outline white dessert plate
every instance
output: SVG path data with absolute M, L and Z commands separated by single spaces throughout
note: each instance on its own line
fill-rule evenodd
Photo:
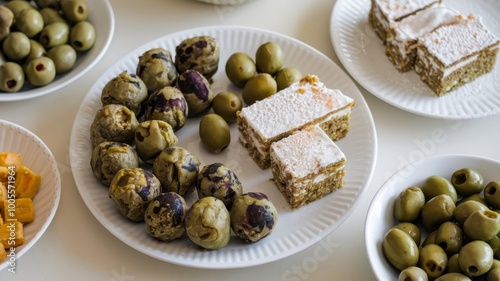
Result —
M 96 40 L 94 46 L 87 52 L 79 55 L 76 64 L 72 70 L 65 74 L 57 75 L 53 82 L 43 87 L 33 87 L 27 83 L 19 92 L 13 93 L 6 93 L 0 92 L 0 102 L 4 102 L 31 99 L 54 92 L 63 88 L 75 81 L 90 70 L 104 55 L 111 43 L 114 32 L 115 24 L 115 20 L 111 5 L 108 0 L 86 0 L 88 4 L 89 14 L 89 21 L 95 26 L 96 32 Z M 0 1 L 0 5 L 4 5 L 5 1 Z
M 376 161 L 376 133 L 372 117 L 366 102 L 352 80 L 333 62 L 324 55 L 306 44 L 286 36 L 263 30 L 244 27 L 224 26 L 212 26 L 178 32 L 159 38 L 140 47 L 123 58 L 102 75 L 91 88 L 78 111 L 71 134 L 70 147 L 70 155 L 75 182 L 83 199 L 91 212 L 114 235 L 125 243 L 141 252 L 161 260 L 190 267 L 207 268 L 235 268 L 252 266 L 278 260 L 298 252 L 319 241 L 339 226 L 356 206 L 360 197 L 371 179 Z M 189 119 L 186 125 L 176 133 L 179 139 L 179 145 L 187 149 L 199 158 L 203 165 L 219 162 L 228 166 L 237 174 L 243 185 L 244 192 L 257 191 L 266 193 L 278 208 L 279 220 L 272 234 L 255 244 L 247 245 L 233 237 L 227 247 L 216 251 L 203 251 L 185 238 L 169 243 L 162 243 L 148 237 L 144 229 L 144 225 L 131 223 L 119 214 L 114 204 L 109 198 L 107 189 L 97 181 L 90 168 L 91 146 L 89 138 L 89 131 L 96 112 L 102 106 L 100 100 L 101 91 L 107 82 L 125 70 L 135 73 L 139 55 L 152 48 L 161 47 L 175 54 L 175 48 L 182 40 L 199 35 L 208 35 L 218 39 L 221 47 L 219 69 L 214 78 L 212 90 L 216 93 L 226 90 L 242 92 L 231 85 L 224 72 L 224 65 L 230 55 L 235 52 L 245 52 L 253 56 L 259 45 L 269 41 L 276 41 L 285 53 L 285 65 L 298 67 L 303 73 L 316 74 L 328 87 L 340 89 L 355 100 L 356 105 L 352 112 L 351 127 L 348 136 L 337 143 L 347 156 L 345 187 L 294 212 L 273 184 L 270 170 L 260 170 L 237 140 L 238 135 L 236 124 L 231 124 L 231 135 L 232 141 L 229 147 L 220 154 L 210 154 L 201 146 L 198 134 L 198 126 L 200 118 Z M 194 192 L 187 199 L 189 206 L 197 198 Z
M 500 169 L 500 161 L 477 156 L 467 155 L 438 155 L 412 163 L 398 171 L 385 182 L 374 197 L 368 209 L 365 226 L 365 240 L 370 264 L 373 271 L 378 280 L 398 280 L 399 271 L 392 266 L 383 255 L 382 246 L 383 237 L 390 228 L 398 223 L 393 214 L 394 202 L 399 193 L 410 186 L 416 186 L 421 187 L 426 178 L 433 175 L 439 175 L 449 179 L 454 171 L 464 168 L 469 168 L 478 172 L 483 176 L 485 184 L 493 180 L 500 180 L 500 176 L 498 172 Z
M 498 60 L 493 71 L 441 97 L 437 96 L 418 76 L 414 71 L 402 74 L 398 72 L 386 56 L 384 46 L 369 25 L 367 18 L 371 5 L 369 0 L 352 1 L 346 0 L 337 0 L 331 15 L 330 26 L 330 32 L 331 40 L 337 55 L 345 68 L 354 79 L 369 92 L 384 101 L 403 110 L 428 117 L 444 119 L 469 119 L 490 116 L 500 112 L 500 60 Z M 480 0 L 476 1 L 460 0 L 443 0 L 444 4 L 466 15 L 472 13 L 481 16 L 485 24 L 495 35 L 500 37 L 500 23 L 495 12 L 500 10 L 500 1 L 494 0 Z
M 52 153 L 42 140 L 30 131 L 18 125 L 4 120 L 0 120 L 0 152 L 13 152 L 21 154 L 23 163 L 33 171 L 41 175 L 41 183 L 38 191 L 33 200 L 35 215 L 34 221 L 24 226 L 24 235 L 25 241 L 23 245 L 15 248 L 13 260 L 9 257 L 4 262 L 0 261 L 0 270 L 8 267 L 16 270 L 12 267 L 18 265 L 18 259 L 32 247 L 44 233 L 50 224 L 57 210 L 60 199 L 61 191 L 61 180 L 60 175 L 56 161 Z M 6 253 L 10 254 L 9 249 Z

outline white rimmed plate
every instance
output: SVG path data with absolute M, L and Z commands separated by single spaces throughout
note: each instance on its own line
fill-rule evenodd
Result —
M 125 243 L 141 252 L 161 260 L 190 267 L 209 268 L 232 268 L 252 266 L 281 259 L 304 249 L 319 241 L 339 226 L 354 208 L 367 186 L 372 176 L 376 159 L 376 134 L 372 116 L 363 97 L 351 79 L 334 63 L 324 55 L 307 45 L 289 37 L 268 31 L 244 27 L 214 26 L 183 31 L 171 34 L 145 44 L 129 54 L 115 64 L 96 81 L 85 98 L 76 116 L 71 135 L 70 146 L 70 156 L 74 178 L 80 193 L 88 208 L 103 225 L 114 235 Z M 340 190 L 296 211 L 291 210 L 284 198 L 270 180 L 272 176 L 270 170 L 260 170 L 237 140 L 237 129 L 234 123 L 231 127 L 232 144 L 222 153 L 216 155 L 207 152 L 200 144 L 198 133 L 198 119 L 189 119 L 187 125 L 176 133 L 179 138 L 179 145 L 186 148 L 200 159 L 203 164 L 218 162 L 224 163 L 232 169 L 243 183 L 244 191 L 260 191 L 266 193 L 278 208 L 279 222 L 271 235 L 255 244 L 247 245 L 233 237 L 227 247 L 216 251 L 202 251 L 186 238 L 169 243 L 159 243 L 146 235 L 143 224 L 130 223 L 119 214 L 108 196 L 107 189 L 96 180 L 90 168 L 91 146 L 88 133 L 96 112 L 101 106 L 100 98 L 101 90 L 108 81 L 123 71 L 135 72 L 139 56 L 144 52 L 154 47 L 163 47 L 174 54 L 176 46 L 183 40 L 198 35 L 209 35 L 218 39 L 221 46 L 219 70 L 214 77 L 213 91 L 217 93 L 223 90 L 240 91 L 231 85 L 224 73 L 224 64 L 232 53 L 240 51 L 253 55 L 260 44 L 273 40 L 281 46 L 285 55 L 285 65 L 298 67 L 302 72 L 316 74 L 328 87 L 340 89 L 357 102 L 353 110 L 349 135 L 337 143 L 347 156 L 345 186 Z M 196 196 L 194 192 L 188 200 L 188 204 L 193 202 Z
M 43 234 L 50 224 L 57 210 L 60 199 L 61 189 L 61 181 L 57 163 L 52 153 L 42 140 L 28 130 L 11 122 L 0 120 L 0 152 L 13 152 L 21 154 L 23 163 L 33 171 L 41 175 L 41 184 L 37 193 L 34 197 L 33 201 L 35 212 L 35 217 L 34 221 L 24 226 L 24 231 L 25 243 L 15 249 L 15 262 L 36 243 Z M 10 258 L 0 263 L 0 270 L 12 266 Z
M 429 117 L 445 119 L 470 119 L 494 115 L 500 112 L 500 60 L 498 60 L 492 73 L 483 76 L 472 82 L 441 97 L 437 97 L 423 81 L 413 71 L 403 74 L 398 72 L 386 57 L 384 47 L 381 40 L 377 37 L 369 25 L 367 20 L 370 7 L 370 0 L 351 1 L 347 0 L 337 0 L 331 15 L 330 26 L 330 34 L 332 43 L 340 61 L 352 77 L 368 91 L 382 100 L 394 106 L 409 112 Z M 443 0 L 444 4 L 466 15 L 471 13 L 482 16 L 484 23 L 494 33 L 499 36 L 500 24 L 495 12 L 500 10 L 500 2 L 495 0 L 480 0 L 476 1 L 460 0 Z
M 365 228 L 365 241 L 370 264 L 373 271 L 378 280 L 397 280 L 399 273 L 384 257 L 382 249 L 382 243 L 385 233 L 392 227 L 398 223 L 393 214 L 393 208 L 395 200 L 399 193 L 408 187 L 413 186 L 417 186 L 421 187 L 426 178 L 432 175 L 439 175 L 449 179 L 454 171 L 464 168 L 469 168 L 477 171 L 483 176 L 485 184 L 493 180 L 500 180 L 500 161 L 477 156 L 467 155 L 437 155 L 411 164 L 398 171 L 385 182 L 376 194 L 369 207 L 367 214 Z
M 89 21 L 95 26 L 96 32 L 96 40 L 94 46 L 88 52 L 79 55 L 76 64 L 72 70 L 66 74 L 58 75 L 52 83 L 42 87 L 33 87 L 27 84 L 17 93 L 6 93 L 0 92 L 0 102 L 15 101 L 29 99 L 45 95 L 61 89 L 65 87 L 78 79 L 93 67 L 103 56 L 111 43 L 114 32 L 115 24 L 115 20 L 111 5 L 108 0 L 86 0 L 88 4 L 89 14 Z M 1 5 L 5 1 L 0 1 Z

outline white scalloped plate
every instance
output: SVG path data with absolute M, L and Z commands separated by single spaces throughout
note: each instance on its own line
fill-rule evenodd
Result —
M 83 199 L 92 213 L 110 232 L 125 243 L 141 252 L 161 260 L 190 267 L 209 268 L 234 268 L 251 266 L 266 263 L 287 257 L 316 243 L 338 227 L 355 207 L 372 176 L 376 159 L 376 134 L 372 116 L 364 99 L 352 80 L 334 63 L 324 55 L 307 45 L 289 37 L 267 31 L 243 27 L 217 26 L 188 30 L 174 33 L 145 44 L 129 54 L 115 64 L 96 81 L 85 98 L 77 114 L 71 134 L 70 155 L 75 182 Z M 186 125 L 175 134 L 179 137 L 179 145 L 184 147 L 199 158 L 204 165 L 216 162 L 224 163 L 232 169 L 243 183 L 244 191 L 260 191 L 266 193 L 278 208 L 279 220 L 272 234 L 256 244 L 246 245 L 233 236 L 227 247 L 216 251 L 203 251 L 185 238 L 169 243 L 162 243 L 148 237 L 142 224 L 133 224 L 122 217 L 108 196 L 107 189 L 96 180 L 90 167 L 91 145 L 89 138 L 89 131 L 96 112 L 101 106 L 100 98 L 101 90 L 108 81 L 123 71 L 135 72 L 139 56 L 144 52 L 154 47 L 163 47 L 175 55 L 175 47 L 183 40 L 198 35 L 209 35 L 218 39 L 221 45 L 221 52 L 219 70 L 214 77 L 213 91 L 217 93 L 223 90 L 240 91 L 232 86 L 224 73 L 224 65 L 230 54 L 239 51 L 254 54 L 259 45 L 272 40 L 280 44 L 285 54 L 285 65 L 298 67 L 303 73 L 317 74 L 328 87 L 340 89 L 357 102 L 352 112 L 351 129 L 348 136 L 337 143 L 347 156 L 345 185 L 342 189 L 296 211 L 292 211 L 282 195 L 270 180 L 272 176 L 270 170 L 260 170 L 237 140 L 237 130 L 235 124 L 231 125 L 232 142 L 224 152 L 216 155 L 207 152 L 200 144 L 198 133 L 198 119 L 189 119 Z M 194 192 L 187 200 L 190 205 L 195 199 Z
M 500 112 L 500 60 L 498 60 L 492 73 L 487 74 L 464 86 L 441 97 L 437 97 L 424 82 L 423 83 L 415 72 L 399 73 L 386 57 L 383 44 L 370 27 L 367 20 L 370 4 L 370 0 L 353 1 L 349 0 L 337 0 L 331 15 L 330 26 L 330 32 L 331 40 L 337 55 L 345 68 L 354 79 L 367 90 L 382 100 L 394 106 L 409 112 L 429 117 L 445 119 L 469 119 L 490 116 Z M 443 0 L 444 4 L 464 14 L 473 13 L 482 16 L 484 23 L 495 35 L 499 36 L 500 24 L 495 11 L 500 11 L 500 0 Z
M 0 152 L 13 152 L 21 154 L 23 163 L 33 171 L 41 175 L 41 184 L 37 193 L 33 199 L 35 213 L 35 217 L 34 221 L 24 226 L 24 231 L 25 243 L 15 249 L 15 262 L 35 244 L 49 226 L 57 210 L 61 194 L 61 181 L 57 163 L 52 153 L 42 140 L 28 130 L 16 124 L 0 119 Z M 12 267 L 10 258 L 0 263 L 0 271 L 5 268 Z

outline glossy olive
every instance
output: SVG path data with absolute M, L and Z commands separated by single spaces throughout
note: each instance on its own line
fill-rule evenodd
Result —
M 411 266 L 401 271 L 398 276 L 398 281 L 428 281 L 428 279 L 427 275 L 424 270 L 416 266 Z
M 15 25 L 17 29 L 25 34 L 29 37 L 33 37 L 41 32 L 44 27 L 44 23 L 43 18 L 39 11 L 36 9 L 32 8 L 30 9 L 26 9 L 19 12 L 15 19 Z
M 478 210 L 470 215 L 465 221 L 463 225 L 463 229 L 465 234 L 470 238 L 474 240 L 478 240 L 487 241 L 493 238 L 499 233 L 500 229 L 500 215 L 494 211 L 488 210 Z
M 75 50 L 71 46 L 67 44 L 62 44 L 64 45 L 59 45 L 52 48 L 47 52 L 47 57 L 51 58 L 55 65 L 56 70 L 56 74 L 61 74 L 67 72 L 72 69 L 76 62 L 77 58 L 77 54 Z
M 24 63 L 25 64 L 26 64 L 30 62 L 32 60 L 39 57 L 46 55 L 46 51 L 45 49 L 38 41 L 31 39 L 30 42 L 30 52 L 26 58 L 25 56 Z
M 296 68 L 292 67 L 287 67 L 280 69 L 277 73 L 275 79 L 277 83 L 277 87 L 278 91 L 279 91 L 288 87 L 294 83 L 300 81 L 300 80 L 303 76 L 301 72 Z
M 427 274 L 430 279 L 434 279 L 444 274 L 448 262 L 448 258 L 444 250 L 439 246 L 435 244 L 430 244 L 423 247 L 420 251 L 418 264 Z
M 68 20 L 72 22 L 78 22 L 86 20 L 88 17 L 88 6 L 85 0 L 61 0 L 60 2 L 60 6 L 63 16 Z
M 459 273 L 447 273 L 443 275 L 434 280 L 437 281 L 471 281 L 471 279 L 467 276 L 463 274 Z
M 3 41 L 7 36 L 10 32 L 14 21 L 14 15 L 12 11 L 6 7 L 1 5 L 0 6 L 0 18 L 2 22 L 0 26 L 0 41 Z
M 488 205 L 495 209 L 500 209 L 500 182 L 496 181 L 491 181 L 485 186 L 484 191 L 484 196 L 486 201 Z
M 479 276 L 489 271 L 493 263 L 493 251 L 489 245 L 485 241 L 476 240 L 465 244 L 459 253 L 458 260 L 460 267 L 463 273 L 470 277 L 474 277 Z
M 468 168 L 464 168 L 454 172 L 451 177 L 451 182 L 454 187 L 458 193 L 464 196 L 468 196 L 474 194 L 480 193 L 483 189 L 484 180 L 481 174 L 474 170 Z
M 420 243 L 421 237 L 421 232 L 418 226 L 412 223 L 408 222 L 403 222 L 394 226 L 394 227 L 404 231 L 405 232 L 414 240 L 417 245 L 421 244 Z
M 90 22 L 86 21 L 81 21 L 74 25 L 71 29 L 69 37 L 69 41 L 71 45 L 76 51 L 81 52 L 89 50 L 94 45 L 96 36 L 94 26 Z
M 457 253 L 450 256 L 449 255 L 447 267 L 447 272 L 452 273 L 461 273 L 461 269 L 458 262 L 458 258 L 459 254 Z
M 488 206 L 488 204 L 485 198 L 480 194 L 474 194 L 472 195 L 471 195 L 461 199 L 458 203 L 457 201 L 457 206 L 465 202 L 470 201 L 475 201 L 482 204 L 486 206 Z
M 419 257 L 419 250 L 413 239 L 409 235 L 403 231 L 396 228 L 392 228 L 385 234 L 382 245 L 383 252 L 388 261 L 395 267 L 400 270 L 402 270 L 408 267 L 417 265 Z
M 44 56 L 38 58 L 34 59 L 28 63 L 25 70 L 25 74 L 28 81 L 34 86 L 43 86 L 48 84 L 54 80 L 56 73 L 55 65 L 51 58 Z
M 425 198 L 424 194 L 420 188 L 413 186 L 407 188 L 400 193 L 396 199 L 394 207 L 394 214 L 396 219 L 401 222 L 411 222 L 416 220 L 420 215 L 422 209 L 425 203 Z
M 227 148 L 230 143 L 231 139 L 229 127 L 227 123 L 223 118 L 216 114 L 206 114 L 201 120 L 199 126 L 199 135 L 202 143 L 207 150 L 213 153 L 219 153 Z
M 212 107 L 215 113 L 222 117 L 226 122 L 231 123 L 236 122 L 237 117 L 236 115 L 238 111 L 241 111 L 243 105 L 241 100 L 235 93 L 228 91 L 224 91 L 217 94 L 214 98 L 212 102 Z
M 43 8 L 49 8 L 58 9 L 59 7 L 59 0 L 34 0 L 38 7 Z
M 56 9 L 48 7 L 47 7 L 40 9 L 40 14 L 41 14 L 45 25 L 47 25 L 54 22 L 66 22 L 66 20 L 60 15 Z
M 47 49 L 59 45 L 66 44 L 69 39 L 70 28 L 68 24 L 64 22 L 54 22 L 45 26 L 41 32 L 39 38 L 39 42 Z
M 14 62 L 7 62 L 0 66 L 0 91 L 7 92 L 11 93 L 19 91 L 24 85 L 25 77 L 23 70 L 20 65 Z
M 436 234 L 435 243 L 441 247 L 445 251 L 448 256 L 458 253 L 462 247 L 463 243 L 463 231 L 461 227 L 457 224 L 453 222 L 445 222 L 440 225 L 438 229 Z
M 277 92 L 277 84 L 273 77 L 266 73 L 261 73 L 248 80 L 243 89 L 242 96 L 244 102 L 248 105 L 250 105 L 257 101 L 259 101 L 272 95 Z
M 486 280 L 487 281 L 500 281 L 500 268 L 494 268 L 496 269 L 492 269 L 487 273 Z
M 225 66 L 225 71 L 226 75 L 231 82 L 238 87 L 243 88 L 247 81 L 251 78 L 255 76 L 256 72 L 256 68 L 255 63 L 251 57 L 247 54 L 242 52 L 236 52 L 231 55 L 228 59 Z
M 476 211 L 481 210 L 483 211 L 488 209 L 488 207 L 483 204 L 473 200 L 469 200 L 458 205 L 457 206 L 454 211 L 454 218 L 456 222 L 462 225 L 470 215 Z
M 494 257 L 495 259 L 499 259 L 500 257 L 500 239 L 498 236 L 494 236 L 493 238 L 486 242 L 490 245 L 491 249 L 492 247 Z
M 29 1 L 19 0 L 15 0 L 11 1 L 8 1 L 4 4 L 3 5 L 8 8 L 13 12 L 15 18 L 22 10 L 29 9 L 33 8 Z
M 422 223 L 425 229 L 430 232 L 431 231 L 437 230 L 440 225 L 445 222 L 453 220 L 453 213 L 456 207 L 453 201 L 450 196 L 443 194 L 435 196 L 431 199 L 424 205 L 421 213 Z
M 427 178 L 422 186 L 422 190 L 425 196 L 426 200 L 429 200 L 434 197 L 441 194 L 446 194 L 452 199 L 455 204 L 458 198 L 457 193 L 455 189 L 449 180 L 441 176 L 434 175 Z
M 436 231 L 433 231 L 426 236 L 425 236 L 424 240 L 421 245 L 423 247 L 430 244 L 436 244 L 437 229 Z
M 30 39 L 24 33 L 17 31 L 10 33 L 4 40 L 2 44 L 2 50 L 6 57 L 13 61 L 17 61 L 21 60 L 27 56 L 28 56 L 31 47 L 30 43 Z
M 260 73 L 267 73 L 274 76 L 281 68 L 284 62 L 284 54 L 280 46 L 275 42 L 270 41 L 259 46 L 256 52 L 255 63 L 256 63 L 257 71 Z
M 494 258 L 493 263 L 490 270 L 494 269 L 495 268 L 500 268 L 500 260 L 496 258 Z

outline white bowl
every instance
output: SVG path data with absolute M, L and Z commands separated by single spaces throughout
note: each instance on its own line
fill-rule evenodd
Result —
M 462 168 L 469 168 L 478 171 L 484 178 L 485 184 L 493 180 L 500 180 L 500 162 L 496 160 L 476 156 L 466 155 L 437 155 L 408 165 L 397 172 L 383 184 L 373 199 L 368 210 L 365 227 L 365 242 L 370 263 L 373 271 L 378 280 L 388 281 L 398 279 L 399 271 L 392 266 L 383 255 L 382 246 L 383 237 L 390 228 L 397 224 L 397 220 L 393 217 L 393 208 L 395 200 L 399 193 L 408 187 L 413 186 L 421 186 L 425 179 L 432 175 L 440 175 L 447 178 L 451 178 L 452 173 Z
M 33 87 L 26 83 L 20 91 L 15 93 L 6 93 L 0 92 L 0 102 L 15 101 L 29 99 L 45 95 L 54 92 L 63 88 L 75 81 L 91 69 L 103 56 L 107 50 L 111 42 L 114 33 L 115 23 L 114 15 L 110 4 L 108 0 L 86 0 L 88 4 L 89 14 L 89 21 L 95 26 L 96 32 L 96 40 L 93 47 L 87 52 L 80 55 L 74 67 L 70 72 L 57 76 L 53 82 L 43 87 Z M 6 1 L 0 1 L 0 4 L 4 4 Z

